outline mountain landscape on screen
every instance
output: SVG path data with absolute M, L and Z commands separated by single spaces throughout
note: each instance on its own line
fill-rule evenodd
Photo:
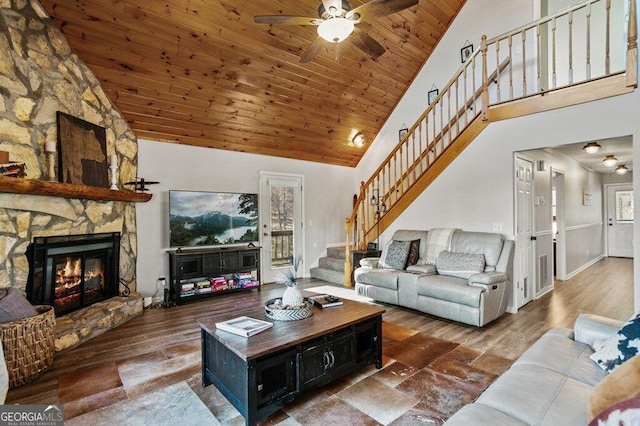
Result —
M 221 193 L 186 191 L 170 191 L 170 212 L 169 216 L 170 242 L 170 247 L 184 247 L 233 244 L 254 242 L 258 240 L 257 228 L 258 218 L 258 209 L 257 194 Z

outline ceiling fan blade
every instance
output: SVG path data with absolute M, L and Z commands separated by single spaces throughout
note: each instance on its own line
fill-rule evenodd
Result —
M 331 16 L 340 15 L 342 12 L 342 0 L 322 0 L 322 3 L 324 7 L 326 12 Z
M 364 31 L 359 29 L 356 26 L 356 28 L 350 37 L 350 39 L 356 47 L 363 51 L 375 59 L 382 55 L 386 51 L 384 47 Z
M 319 25 L 322 21 L 321 19 L 308 17 L 302 17 L 286 15 L 258 15 L 254 17 L 254 22 L 260 24 L 266 24 L 289 25 Z
M 318 36 L 309 46 L 304 53 L 300 59 L 300 63 L 306 63 L 311 62 L 320 51 L 328 42 L 322 38 Z
M 373 0 L 369 2 L 353 9 L 348 12 L 345 17 L 354 20 L 355 23 L 367 21 L 379 17 L 402 11 L 403 10 L 418 4 L 420 0 Z

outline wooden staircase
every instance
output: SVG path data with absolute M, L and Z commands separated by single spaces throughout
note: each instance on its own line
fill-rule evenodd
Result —
M 611 0 L 588 0 L 559 13 L 542 19 L 491 39 L 483 36 L 480 46 L 460 68 L 367 181 L 362 183 L 351 216 L 345 221 L 346 243 L 343 283 L 351 286 L 351 268 L 349 251 L 354 248 L 362 249 L 395 221 L 400 215 L 454 160 L 491 122 L 517 117 L 633 92 L 637 86 L 637 40 L 636 9 L 635 0 L 616 0 L 628 2 L 628 24 L 626 45 L 612 43 L 609 31 L 612 23 L 625 18 L 611 15 Z M 585 56 L 576 42 L 563 45 L 556 40 L 556 32 L 571 34 L 575 31 L 585 31 Z M 605 50 L 602 58 L 590 52 L 591 39 L 604 40 Z M 626 63 L 612 65 L 612 56 L 626 52 Z

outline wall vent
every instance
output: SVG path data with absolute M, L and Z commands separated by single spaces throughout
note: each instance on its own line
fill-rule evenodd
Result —
M 548 262 L 548 255 L 544 254 L 539 256 L 538 261 L 538 290 L 544 289 L 549 285 Z

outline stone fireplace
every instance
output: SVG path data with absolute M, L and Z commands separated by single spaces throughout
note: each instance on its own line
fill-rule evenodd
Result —
M 28 250 L 28 255 L 30 266 L 29 279 L 27 285 L 27 297 L 32 304 L 54 305 L 56 317 L 77 310 L 117 295 L 119 286 L 119 268 L 120 232 L 110 233 L 44 237 L 36 237 Z
M 3 80 L 0 95 L 0 151 L 9 152 L 9 160 L 26 164 L 27 174 L 24 184 L 43 187 L 42 182 L 60 185 L 57 178 L 59 164 L 50 164 L 45 149 L 47 142 L 57 142 L 56 112 L 60 111 L 106 129 L 106 157 L 116 154 L 118 162 L 117 183 L 119 191 L 102 190 L 116 194 L 130 192 L 124 182 L 135 180 L 137 175 L 138 151 L 137 138 L 120 112 L 114 107 L 95 76 L 70 48 L 64 37 L 37 0 L 0 2 L 0 74 Z M 84 308 L 76 308 L 74 301 L 72 310 L 56 319 L 56 349 L 61 350 L 75 346 L 125 321 L 132 316 L 142 314 L 142 298 L 136 291 L 137 234 L 135 202 L 115 196 L 87 197 L 89 187 L 70 185 L 59 191 L 26 191 L 20 194 L 0 190 L 0 287 L 12 287 L 26 291 L 31 274 L 28 256 L 31 244 L 42 238 L 70 239 L 72 235 L 118 233 L 119 246 L 111 256 L 114 262 L 113 281 L 116 287 L 103 293 L 104 300 Z M 46 264 L 40 271 L 52 281 L 40 283 L 39 297 L 55 297 L 54 270 L 68 268 L 60 263 L 68 257 L 77 257 L 85 270 L 95 269 L 94 260 L 62 251 L 55 255 L 48 274 Z M 78 280 L 85 290 L 96 287 L 95 273 L 69 271 L 60 279 L 70 285 L 59 288 L 71 299 L 92 299 L 90 294 L 76 296 L 71 289 Z M 128 298 L 117 295 L 124 287 L 132 292 Z M 105 284 L 108 273 L 102 272 L 99 287 Z M 113 296 L 107 297 L 110 291 L 116 291 Z M 98 263 L 109 262 L 101 258 Z

